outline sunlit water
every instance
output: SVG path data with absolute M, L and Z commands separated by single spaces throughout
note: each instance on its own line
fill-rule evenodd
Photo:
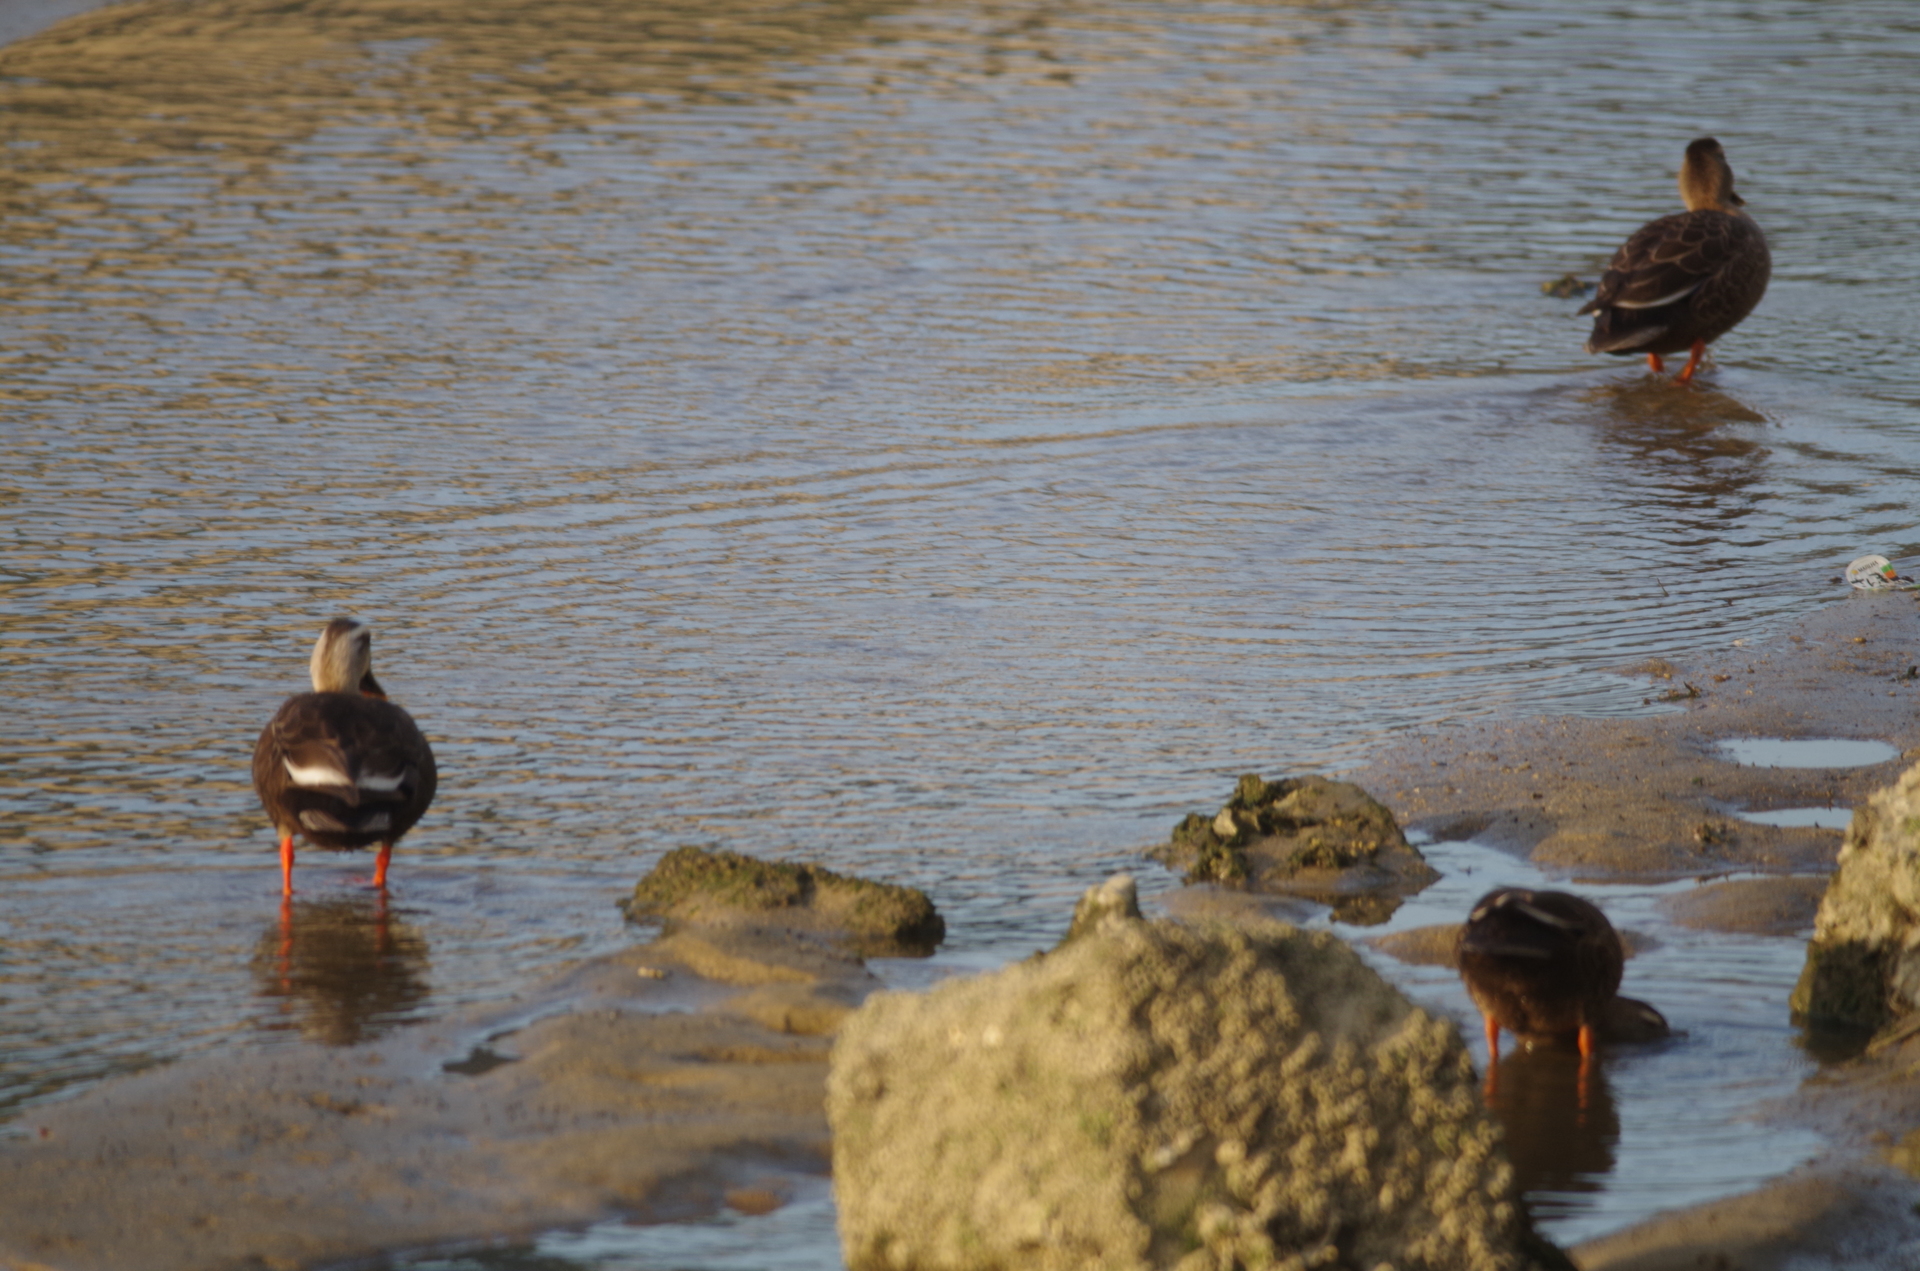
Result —
M 1237 772 L 1341 768 L 1393 736 L 1485 714 L 1640 712 L 1645 691 L 1613 668 L 1759 636 L 1846 591 L 1832 580 L 1859 553 L 1920 554 L 1920 380 L 1909 352 L 1920 242 L 1905 209 L 1920 144 L 1920 21 L 1901 3 L 1617 6 L 1106 4 L 472 3 L 184 1 L 105 12 L 1 51 L 0 682 L 0 1108 L 210 1047 L 356 1037 L 512 991 L 559 963 L 627 939 L 613 902 L 666 847 L 694 841 L 817 860 L 926 887 L 949 918 L 951 966 L 993 966 L 1052 939 L 1080 888 L 1135 860 L 1183 811 L 1217 806 Z M 381 677 L 436 744 L 440 800 L 398 853 L 386 944 L 338 943 L 367 862 L 307 853 L 295 933 L 386 978 L 345 1008 L 277 947 L 278 880 L 245 758 L 327 616 L 370 620 Z M 1677 207 L 1671 176 L 1685 140 L 1718 134 L 1774 247 L 1773 290 L 1690 393 L 1578 351 L 1584 328 L 1539 283 L 1571 271 L 1590 279 L 1635 224 Z M 1673 1153 L 1643 1159 L 1610 1223 L 1675 1201 Z M 1687 973 L 1744 958 L 1740 943 L 1707 940 Z

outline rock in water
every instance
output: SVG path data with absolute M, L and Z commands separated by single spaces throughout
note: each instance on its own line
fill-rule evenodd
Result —
M 944 939 L 945 923 L 927 896 L 917 889 L 842 875 L 815 864 L 770 862 L 729 850 L 684 846 L 668 853 L 639 883 L 623 907 L 630 919 L 659 921 L 670 931 L 689 926 L 763 927 L 816 932 L 861 956 L 925 956 Z
M 1267 781 L 1254 773 L 1241 776 L 1229 801 L 1216 815 L 1190 814 L 1176 826 L 1169 842 L 1150 854 L 1167 865 L 1185 870 L 1188 883 L 1218 883 L 1260 892 L 1295 895 L 1334 906 L 1339 919 L 1357 926 L 1384 921 L 1404 896 L 1418 892 L 1439 877 L 1404 836 L 1389 810 L 1355 784 L 1314 776 Z
M 1789 1001 L 1796 1014 L 1813 1021 L 1882 1030 L 1920 1010 L 1920 764 L 1907 770 L 1892 786 L 1878 791 L 1856 808 L 1838 857 L 1837 868 L 1821 900 L 1803 971 Z
M 1572 1265 L 1530 1229 L 1455 1027 L 1413 1006 L 1335 937 L 1274 923 L 1194 926 L 1108 917 L 1049 953 L 986 976 L 947 982 L 924 994 L 878 993 L 845 1022 L 833 1052 L 828 1094 L 842 1250 L 852 1271 L 1101 1268 L 1336 1267 L 1500 1271 Z

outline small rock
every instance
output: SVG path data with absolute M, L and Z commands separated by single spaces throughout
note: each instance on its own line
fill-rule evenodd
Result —
M 1141 920 L 1143 916 L 1138 902 L 1137 885 L 1132 876 L 1124 873 L 1115 875 L 1102 884 L 1088 890 L 1077 904 L 1068 933 L 1062 940 L 1062 944 L 1074 941 L 1109 923 Z
M 685 925 L 761 926 L 818 932 L 864 956 L 930 954 L 945 936 L 944 922 L 926 895 L 917 889 L 844 876 L 814 864 L 769 862 L 732 851 L 685 846 L 670 852 L 640 881 L 623 907 L 629 918 L 659 920 L 670 929 Z
M 1297 895 L 1335 906 L 1342 920 L 1359 925 L 1386 920 L 1402 896 L 1419 891 L 1439 877 L 1407 841 L 1390 812 L 1357 785 L 1316 776 L 1269 781 L 1249 773 L 1239 778 L 1232 798 L 1214 817 L 1191 813 L 1176 826 L 1169 842 L 1150 854 L 1156 859 L 1186 871 L 1187 883 L 1216 883 L 1272 893 Z

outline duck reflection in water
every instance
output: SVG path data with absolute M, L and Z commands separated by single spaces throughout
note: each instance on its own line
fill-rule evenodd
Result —
M 1621 1126 L 1605 1071 L 1592 1067 L 1573 1049 L 1545 1046 L 1533 1049 L 1518 1049 L 1500 1064 L 1500 1081 L 1487 1100 L 1488 1111 L 1503 1127 L 1505 1149 L 1514 1170 L 1516 1186 L 1537 1205 L 1540 1193 L 1579 1193 L 1599 1191 L 1614 1165 Z
M 417 931 L 392 914 L 386 893 L 381 892 L 312 901 L 283 900 L 279 924 L 267 929 L 257 944 L 251 967 L 262 996 L 279 1002 L 269 1029 L 297 1029 L 307 1039 L 343 1047 L 371 1039 L 416 1016 L 418 1006 L 428 998 L 428 943 Z
M 1458 937 L 1455 961 L 1471 997 L 1483 1015 L 1488 1046 L 1486 1094 L 1490 1105 L 1500 1097 L 1499 1033 L 1505 1028 L 1532 1049 L 1542 1045 L 1572 1045 L 1579 1054 L 1574 1091 L 1576 1111 L 1585 1113 L 1596 1080 L 1594 1054 L 1601 1043 L 1650 1041 L 1668 1035 L 1666 1020 L 1645 1002 L 1618 996 L 1626 954 L 1617 933 L 1597 905 L 1569 893 L 1521 888 L 1498 888 L 1479 899 Z

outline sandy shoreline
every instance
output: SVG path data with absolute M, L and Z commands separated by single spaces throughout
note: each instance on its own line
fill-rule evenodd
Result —
M 830 1033 L 878 983 L 860 962 L 793 934 L 688 932 L 587 963 L 508 1004 L 345 1048 L 316 1045 L 195 1060 L 116 1080 L 26 1114 L 0 1149 L 0 1264 L 17 1268 L 312 1267 L 410 1249 L 518 1236 L 618 1215 L 657 1220 L 780 1202 L 795 1177 L 825 1173 L 829 1140 L 821 1103 Z M 1920 606 L 1911 595 L 1849 596 L 1760 648 L 1737 647 L 1653 672 L 1648 695 L 1679 694 L 1678 710 L 1645 718 L 1484 722 L 1405 742 L 1353 774 L 1410 828 L 1481 839 L 1572 879 L 1812 873 L 1831 866 L 1840 832 L 1752 825 L 1737 810 L 1854 803 L 1920 756 L 1920 683 L 1903 677 L 1920 658 Z M 1767 1114 L 1818 1128 L 1832 1144 L 1822 1161 L 1750 1194 L 1663 1216 L 1572 1250 L 1584 1268 L 1906 1266 L 1920 1240 L 1920 1184 L 1885 1162 L 1888 1150 L 1920 1117 L 1920 1041 L 1826 1071 Z M 1907 757 L 1845 770 L 1743 768 L 1718 755 L 1715 743 L 1737 736 L 1842 737 L 1891 741 Z M 1793 905 L 1763 887 L 1727 893 L 1694 920 L 1744 930 L 1797 921 L 1811 895 L 1803 876 Z

